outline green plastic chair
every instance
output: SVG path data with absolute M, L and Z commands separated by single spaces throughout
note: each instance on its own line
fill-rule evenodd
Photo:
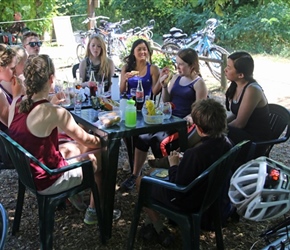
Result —
M 53 249 L 53 232 L 55 211 L 56 207 L 64 202 L 68 198 L 86 189 L 91 188 L 95 203 L 101 242 L 105 244 L 106 241 L 104 231 L 102 215 L 100 205 L 100 200 L 97 186 L 94 179 L 94 174 L 92 165 L 90 160 L 79 162 L 57 169 L 50 169 L 39 161 L 26 150 L 6 134 L 0 130 L 0 139 L 10 157 L 19 177 L 19 181 L 17 202 L 12 231 L 12 235 L 15 235 L 19 230 L 25 192 L 26 188 L 36 195 L 38 204 L 40 237 L 40 245 L 41 249 Z M 81 184 L 66 191 L 51 195 L 42 195 L 37 192 L 31 170 L 30 164 L 31 160 L 37 164 L 45 171 L 51 175 L 54 175 L 65 172 L 69 170 L 81 167 L 83 172 L 83 180 Z
M 256 158 L 260 156 L 264 156 L 269 157 L 270 152 L 274 145 L 277 144 L 285 142 L 289 139 L 290 135 L 290 112 L 284 107 L 280 105 L 276 104 L 269 104 L 270 120 L 270 128 L 272 132 L 272 139 L 265 141 L 256 142 L 252 142 L 250 146 L 249 144 L 249 149 L 246 161 L 245 162 Z M 263 153 L 259 153 L 261 152 L 261 149 Z
M 6 211 L 2 204 L 0 202 L 0 250 L 2 250 L 4 249 L 7 236 L 8 232 L 8 216 Z
M 209 209 L 213 212 L 214 224 L 217 247 L 219 249 L 224 249 L 222 232 L 221 217 L 221 194 L 222 189 L 225 184 L 231 168 L 242 146 L 249 141 L 245 141 L 238 144 L 221 157 L 187 186 L 182 186 L 146 176 L 142 178 L 139 193 L 138 202 L 135 208 L 134 215 L 129 234 L 127 249 L 133 249 L 136 233 L 141 211 L 143 206 L 150 208 L 163 214 L 168 218 L 176 222 L 180 229 L 183 241 L 183 249 L 199 249 L 199 244 L 201 221 L 202 216 L 205 211 Z M 200 209 L 191 213 L 181 212 L 168 207 L 162 203 L 151 198 L 151 189 L 153 184 L 165 188 L 179 192 L 185 193 L 195 188 L 195 186 L 200 184 L 201 181 L 207 181 L 207 188 Z

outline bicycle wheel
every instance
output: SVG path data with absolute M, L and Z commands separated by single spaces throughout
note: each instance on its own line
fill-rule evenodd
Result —
M 176 61 L 176 56 L 178 52 L 181 49 L 178 45 L 174 43 L 166 43 L 168 44 L 164 44 L 161 48 L 162 52 L 166 55 L 166 57 L 170 58 L 174 63 L 175 65 Z
M 78 44 L 76 50 L 77 57 L 80 63 L 85 57 L 85 46 L 82 44 Z
M 229 54 L 229 52 L 223 48 L 219 46 L 215 45 L 209 49 L 205 55 L 207 57 L 213 59 L 217 59 L 221 60 L 222 58 L 222 54 L 230 55 Z M 206 62 L 206 64 L 214 77 L 219 81 L 221 81 L 221 63 L 210 62 Z

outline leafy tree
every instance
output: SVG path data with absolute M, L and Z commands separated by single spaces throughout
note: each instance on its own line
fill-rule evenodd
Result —
M 13 21 L 13 14 L 16 12 L 21 12 L 23 20 L 38 19 L 43 19 L 39 20 L 30 22 L 26 22 L 26 26 L 42 35 L 45 30 L 49 30 L 51 27 L 51 19 L 54 15 L 55 12 L 56 0 L 44 0 L 46 1 L 38 0 L 21 0 L 15 1 L 5 0 L 1 2 L 0 9 L 1 13 L 2 21 Z M 3 29 L 5 29 L 12 24 L 3 25 Z

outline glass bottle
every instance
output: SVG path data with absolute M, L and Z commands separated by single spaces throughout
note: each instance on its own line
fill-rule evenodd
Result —
M 129 100 L 127 100 L 127 104 L 125 112 L 125 126 L 128 127 L 135 127 L 137 122 L 137 114 L 136 112 L 135 101 L 131 99 Z
M 144 100 L 144 90 L 142 84 L 142 80 L 140 79 L 139 78 L 138 83 L 136 90 L 136 104 L 137 110 L 141 110 L 143 106 Z
M 91 96 L 96 96 L 97 87 L 97 83 L 95 77 L 93 69 L 92 71 L 91 69 L 90 78 L 88 82 L 88 85 L 90 89 L 90 96 L 93 97 Z

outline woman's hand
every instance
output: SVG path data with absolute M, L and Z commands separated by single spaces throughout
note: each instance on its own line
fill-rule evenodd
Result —
M 167 87 L 168 84 L 170 79 L 168 79 L 168 82 L 167 79 L 168 78 L 170 77 L 171 72 L 170 74 L 170 69 L 167 67 L 166 67 L 162 69 L 160 73 L 160 77 L 159 80 L 162 87 Z
M 180 162 L 179 156 L 179 152 L 175 151 L 171 151 L 169 157 L 168 155 L 168 159 L 170 167 L 175 165 L 179 165 L 179 160 Z
M 26 88 L 25 87 L 22 80 L 19 78 L 15 76 L 14 75 L 11 81 L 12 91 L 13 98 L 14 98 L 21 95 L 25 95 Z
M 135 75 L 130 72 L 126 72 L 125 75 L 125 80 L 128 81 L 128 79 L 134 76 Z
M 53 104 L 59 105 L 60 104 L 65 101 L 65 93 L 62 91 L 55 94 L 51 94 L 53 95 L 49 96 L 49 101 Z
M 191 115 L 189 115 L 183 118 L 187 121 L 187 125 L 189 128 L 192 124 L 193 126 L 193 121 Z

